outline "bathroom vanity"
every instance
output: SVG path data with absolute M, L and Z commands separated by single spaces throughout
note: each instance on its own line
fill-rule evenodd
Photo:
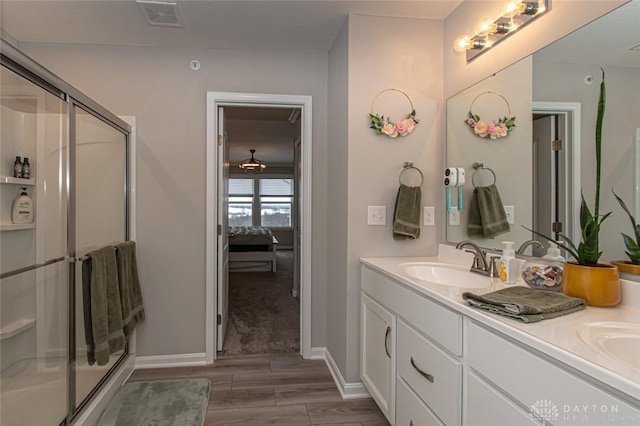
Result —
M 528 324 L 475 310 L 462 301 L 461 294 L 465 291 L 484 293 L 499 289 L 504 285 L 495 279 L 464 271 L 464 261 L 452 247 L 441 245 L 439 257 L 429 258 L 361 258 L 362 313 L 361 379 L 392 425 L 511 425 L 640 424 L 640 418 L 640 314 L 635 305 L 626 304 L 613 308 L 592 308 L 554 319 Z M 418 264 L 428 271 L 455 271 L 449 283 L 427 275 L 417 279 L 415 268 Z M 623 287 L 628 302 L 637 302 L 638 283 L 625 282 Z M 465 274 L 469 274 L 470 289 L 466 287 Z M 485 289 L 480 287 L 479 277 L 485 280 Z

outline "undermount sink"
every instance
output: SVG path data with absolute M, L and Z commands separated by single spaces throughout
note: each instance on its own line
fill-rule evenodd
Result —
M 603 356 L 611 360 L 621 363 L 634 370 L 640 371 L 640 335 L 640 324 L 623 322 L 594 322 L 579 326 L 577 330 L 578 335 L 585 344 Z
M 469 268 L 458 265 L 448 264 L 433 262 L 412 262 L 399 265 L 404 271 L 408 275 L 416 279 L 445 286 L 463 288 L 488 288 L 491 284 L 491 279 L 487 276 L 482 275 L 469 272 Z

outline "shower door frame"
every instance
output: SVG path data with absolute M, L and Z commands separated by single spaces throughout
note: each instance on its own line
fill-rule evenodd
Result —
M 130 349 L 130 343 L 135 342 L 135 332 L 123 353 L 107 371 L 80 404 L 76 404 L 76 382 L 75 371 L 76 353 L 75 346 L 77 337 L 75 331 L 76 320 L 75 291 L 75 266 L 77 259 L 75 249 L 75 231 L 76 225 L 75 210 L 75 152 L 76 148 L 75 131 L 75 110 L 79 108 L 122 133 L 125 137 L 124 145 L 125 155 L 124 197 L 125 211 L 124 234 L 126 240 L 132 238 L 133 218 L 131 193 L 136 189 L 133 182 L 132 159 L 135 155 L 132 149 L 132 141 L 135 137 L 132 133 L 132 127 L 125 121 L 109 111 L 55 75 L 5 40 L 0 39 L 0 63 L 8 69 L 61 99 L 67 103 L 67 163 L 64 172 L 66 178 L 67 214 L 67 230 L 66 259 L 68 263 L 68 345 L 67 384 L 68 388 L 67 414 L 63 424 L 71 424 L 80 417 L 92 416 L 90 411 L 98 406 L 100 401 L 95 401 L 94 397 L 99 393 L 103 394 L 110 391 L 107 387 L 107 383 L 113 386 L 119 372 L 123 371 L 125 364 L 133 366 L 134 353 Z

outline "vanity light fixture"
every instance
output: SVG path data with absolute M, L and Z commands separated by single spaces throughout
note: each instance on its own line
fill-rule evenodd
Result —
M 266 167 L 262 162 L 254 158 L 255 149 L 250 149 L 251 158 L 243 161 L 239 164 L 239 168 L 240 168 L 246 173 L 259 173 L 263 172 Z
M 454 50 L 460 53 L 466 53 L 466 60 L 469 62 L 495 45 L 503 40 L 522 27 L 531 22 L 550 10 L 551 6 L 551 0 L 543 0 L 531 1 L 515 0 L 508 3 L 501 16 L 494 20 L 482 19 L 475 29 L 473 36 L 466 35 L 462 35 L 457 38 L 454 43 Z

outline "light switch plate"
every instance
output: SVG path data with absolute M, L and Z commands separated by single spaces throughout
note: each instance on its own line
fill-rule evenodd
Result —
M 377 226 L 386 226 L 386 206 L 368 206 L 368 213 L 367 224 Z
M 435 211 L 434 206 L 424 206 L 423 209 L 423 225 L 428 226 L 434 226 L 435 224 Z
M 452 206 L 449 212 L 449 225 L 454 226 L 459 226 L 460 224 L 460 213 L 457 208 L 457 207 Z
M 512 205 L 508 205 L 510 206 L 505 205 L 504 208 L 507 219 L 508 224 L 515 224 L 515 207 Z

